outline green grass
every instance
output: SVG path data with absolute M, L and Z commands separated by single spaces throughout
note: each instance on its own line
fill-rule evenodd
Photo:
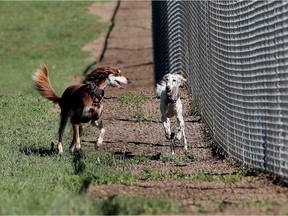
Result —
M 190 176 L 184 173 L 179 169 L 174 169 L 167 171 L 154 170 L 149 168 L 145 168 L 144 170 L 143 168 L 143 172 L 142 176 L 144 176 L 144 179 L 147 180 L 156 181 L 171 180 L 175 180 L 188 179 Z
M 200 170 L 192 177 L 192 181 L 200 183 L 203 182 L 222 182 L 226 184 L 231 184 L 233 183 L 240 182 L 242 178 L 248 174 L 248 170 L 244 169 L 240 169 L 239 171 L 235 173 L 219 175 L 220 174 L 214 174 L 206 171 Z
M 55 141 L 57 135 L 58 115 L 57 111 L 52 111 L 53 105 L 38 97 L 31 95 L 23 95 L 18 94 L 10 96 L 1 96 L 1 112 L 6 114 L 0 116 L 1 128 L 1 132 L 0 161 L 1 178 L 0 189 L 1 193 L 0 202 L 0 214 L 100 214 L 106 211 L 122 213 L 126 213 L 130 211 L 130 205 L 134 206 L 132 212 L 140 212 L 145 213 L 167 211 L 173 206 L 165 206 L 159 201 L 159 206 L 153 202 L 147 200 L 147 206 L 144 207 L 138 203 L 141 199 L 127 199 L 125 202 L 120 199 L 114 200 L 109 209 L 103 210 L 103 206 L 108 204 L 98 199 L 88 199 L 83 192 L 91 184 L 126 184 L 131 185 L 136 184 L 140 181 L 138 177 L 125 170 L 125 167 L 134 163 L 140 163 L 144 160 L 140 158 L 132 161 L 128 160 L 123 160 L 107 152 L 92 151 L 81 152 L 73 156 L 68 153 L 68 146 L 71 136 L 71 128 L 68 127 L 64 139 L 64 155 L 60 158 L 55 151 L 51 151 L 50 147 L 51 141 Z M 79 208 L 75 206 L 75 202 L 82 204 Z M 114 205 L 119 206 L 120 209 L 114 209 Z M 17 114 L 21 107 L 21 115 Z M 10 117 L 15 115 L 15 119 Z M 13 205 L 16 201 L 17 205 Z
M 141 175 L 143 179 L 148 180 L 156 181 L 171 180 L 181 180 L 186 179 L 196 183 L 209 182 L 221 182 L 227 184 L 233 184 L 241 181 L 243 177 L 247 175 L 248 171 L 249 170 L 246 170 L 242 169 L 235 173 L 219 175 L 220 174 L 215 174 L 201 170 L 200 170 L 194 174 L 185 174 L 181 169 L 173 168 L 175 169 L 166 170 L 164 171 L 155 169 L 151 169 L 147 167 L 148 168 L 144 168 Z
M 124 95 L 119 98 L 118 101 L 122 107 L 128 107 L 129 111 L 132 112 L 132 117 L 137 121 L 142 122 L 144 119 L 144 111 L 142 107 L 142 103 L 146 100 L 145 96 L 142 94 L 138 95 L 134 95 L 130 93 L 131 94 Z
M 248 199 L 245 200 L 240 202 L 234 201 L 232 199 L 232 202 L 222 197 L 212 197 L 211 199 L 211 203 L 210 205 L 198 204 L 195 210 L 196 212 L 204 214 L 211 214 L 211 213 L 228 215 L 251 214 L 251 212 L 255 215 L 287 215 L 287 201 L 283 202 L 272 201 L 267 199 L 255 201 Z
M 187 153 L 183 155 L 177 155 L 165 154 L 161 154 L 160 159 L 163 163 L 189 163 L 197 160 L 197 158 L 193 155 L 189 153 Z
M 199 107 L 196 101 L 191 99 L 190 102 L 190 107 L 192 116 L 193 115 L 199 115 L 200 113 Z
M 138 198 L 115 198 L 108 200 L 101 200 L 95 197 L 88 197 L 85 192 L 88 186 L 92 184 L 137 184 L 139 179 L 128 171 L 122 170 L 126 162 L 106 152 L 86 151 L 73 156 L 68 153 L 68 148 L 71 141 L 71 128 L 68 123 L 63 141 L 64 155 L 60 157 L 55 150 L 51 150 L 51 142 L 56 143 L 59 120 L 59 108 L 43 98 L 33 89 L 31 77 L 38 67 L 40 62 L 46 63 L 49 69 L 51 82 L 59 96 L 69 84 L 72 77 L 79 76 L 90 63 L 90 53 L 82 52 L 81 48 L 86 44 L 97 39 L 100 33 L 108 29 L 109 23 L 99 23 L 99 17 L 90 15 L 86 12 L 92 2 L 28 2 L 10 2 L 0 2 L 0 57 L 1 61 L 0 82 L 1 87 L 0 94 L 0 153 L 0 179 L 0 214 L 44 214 L 55 215 L 64 214 L 68 215 L 83 214 L 104 214 L 108 213 L 119 214 L 157 213 L 179 211 L 177 205 L 168 202 Z M 140 163 L 141 159 L 134 162 Z M 129 164 L 134 163 L 128 160 Z
M 168 214 L 175 213 L 179 213 L 183 212 L 183 207 L 180 205 L 171 201 L 167 201 L 166 199 L 154 199 L 142 198 L 122 197 L 110 197 L 104 204 L 102 210 L 103 208 L 103 213 L 107 215 L 126 215 L 157 214 L 170 213 Z M 131 203 L 135 203 L 132 206 Z
M 31 2 L 27 1 L 19 2 L 10 2 L 0 2 L 0 42 L 1 76 L 0 83 L 1 87 L 0 94 L 8 94 L 21 92 L 27 93 L 31 93 L 32 89 L 31 80 L 31 75 L 39 66 L 39 62 L 45 62 L 49 68 L 51 81 L 56 91 L 60 94 L 69 83 L 68 76 L 72 77 L 81 74 L 88 64 L 89 53 L 85 53 L 80 51 L 85 44 L 94 40 L 98 37 L 100 33 L 108 29 L 109 23 L 100 23 L 97 16 L 88 15 L 87 8 L 92 3 L 86 2 Z

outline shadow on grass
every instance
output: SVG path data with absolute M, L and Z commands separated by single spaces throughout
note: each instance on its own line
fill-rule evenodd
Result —
M 157 153 L 154 155 L 149 156 L 139 155 L 132 154 L 132 152 L 127 152 L 115 151 L 117 152 L 112 152 L 113 155 L 117 158 L 118 158 L 122 160 L 129 159 L 133 159 L 139 157 L 144 157 L 150 160 L 160 160 L 161 156 L 161 153 Z
M 78 192 L 81 194 L 86 193 L 94 177 L 94 176 L 88 173 L 87 172 L 86 165 L 84 161 L 84 153 L 81 151 L 80 151 L 73 154 L 73 158 L 72 162 L 75 174 L 81 176 L 82 180 L 82 184 L 80 187 Z
M 57 151 L 54 147 L 54 145 L 55 144 L 51 143 L 51 147 L 49 148 L 45 148 L 43 147 L 37 148 L 33 146 L 29 147 L 27 147 L 20 149 L 20 152 L 26 155 L 36 155 L 42 157 L 51 156 L 59 153 Z
M 80 152 L 76 152 L 73 156 L 73 160 L 72 161 L 74 169 L 74 173 L 78 175 L 84 173 L 86 169 L 86 166 L 83 160 L 83 154 L 80 150 Z

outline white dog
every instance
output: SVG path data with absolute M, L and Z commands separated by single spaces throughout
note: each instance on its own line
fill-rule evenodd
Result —
M 163 77 L 160 83 L 156 85 L 156 92 L 160 98 L 161 102 L 160 105 L 161 115 L 162 113 L 161 119 L 165 132 L 167 139 L 171 140 L 170 146 L 171 150 L 171 154 L 174 155 L 175 153 L 175 149 L 174 147 L 176 139 L 180 142 L 183 137 L 184 143 L 184 148 L 187 152 L 187 142 L 185 134 L 185 126 L 182 111 L 182 104 L 180 98 L 179 89 L 183 84 L 183 83 L 187 81 L 182 75 L 176 74 L 168 74 Z M 179 124 L 180 128 L 175 138 L 175 133 L 171 133 L 170 124 L 170 118 L 176 115 L 178 126 Z

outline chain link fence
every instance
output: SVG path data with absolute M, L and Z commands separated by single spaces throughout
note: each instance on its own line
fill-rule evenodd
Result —
M 201 111 L 202 116 L 216 143 L 220 146 L 231 156 L 247 165 L 272 172 L 287 179 L 288 175 L 288 1 L 152 1 L 153 35 L 155 78 L 156 83 L 167 73 L 182 73 L 189 79 L 189 88 Z

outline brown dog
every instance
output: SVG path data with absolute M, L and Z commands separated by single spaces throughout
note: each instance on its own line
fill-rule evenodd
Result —
M 102 144 L 105 131 L 103 127 L 102 121 L 98 121 L 102 113 L 103 109 L 102 101 L 104 97 L 104 90 L 106 86 L 111 86 L 121 88 L 123 88 L 122 84 L 127 84 L 131 82 L 121 74 L 121 71 L 115 68 L 107 66 L 97 68 L 87 75 L 85 79 L 85 84 L 75 85 L 71 86 L 66 89 L 61 97 L 57 96 L 50 82 L 46 65 L 42 64 L 40 67 L 32 77 L 34 82 L 35 88 L 43 97 L 60 105 L 61 111 L 58 143 L 57 146 L 59 154 L 63 154 L 62 141 L 64 132 L 68 119 L 70 118 L 73 130 L 73 140 L 70 146 L 71 152 L 79 151 L 81 147 L 80 142 L 80 135 L 82 128 L 82 124 L 91 121 L 95 124 L 96 127 L 100 129 L 100 134 L 97 142 L 96 147 Z

